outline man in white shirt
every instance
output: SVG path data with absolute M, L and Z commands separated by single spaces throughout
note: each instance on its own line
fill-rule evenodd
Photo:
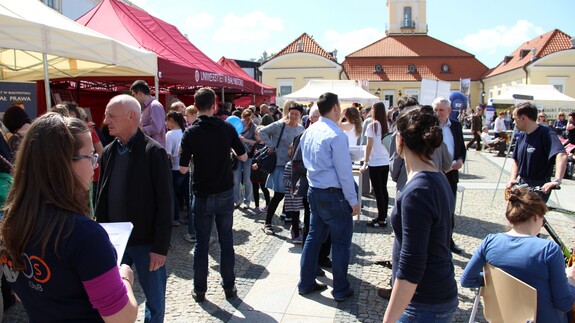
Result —
M 485 145 L 489 148 L 493 148 L 497 149 L 498 153 L 496 156 L 499 157 L 505 157 L 506 144 L 506 140 L 501 138 L 497 138 L 493 136 L 489 135 L 489 128 L 485 125 L 482 130 L 481 137 Z
M 506 132 L 505 120 L 505 113 L 504 111 L 500 111 L 498 115 L 498 118 L 495 119 L 494 130 L 494 137 L 497 138 L 504 137 L 500 134 Z

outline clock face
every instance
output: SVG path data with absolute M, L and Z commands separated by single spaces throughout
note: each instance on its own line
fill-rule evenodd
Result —
M 442 64 L 441 68 L 443 72 L 449 72 L 449 65 L 445 64 Z

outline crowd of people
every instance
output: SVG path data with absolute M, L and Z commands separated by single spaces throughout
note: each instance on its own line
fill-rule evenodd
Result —
M 59 105 L 33 121 L 20 106 L 11 106 L 2 119 L 11 136 L 0 136 L 0 177 L 0 203 L 5 202 L 1 229 L 3 246 L 2 265 L 6 283 L 22 302 L 32 321 L 57 320 L 122 322 L 135 321 L 138 307 L 132 290 L 135 267 L 145 298 L 145 322 L 164 322 L 167 281 L 166 263 L 173 226 L 188 225 L 183 240 L 194 244 L 192 295 L 196 302 L 205 302 L 208 290 L 208 257 L 212 227 L 215 223 L 220 250 L 219 268 L 224 296 L 229 299 L 237 296 L 233 224 L 234 209 L 252 209 L 262 216 L 263 234 L 275 235 L 274 218 L 278 216 L 291 225 L 291 242 L 302 246 L 298 289 L 300 296 L 328 289 L 317 277 L 325 274 L 322 267 L 330 267 L 333 274 L 332 297 L 340 303 L 355 294 L 348 278 L 354 215 L 360 213 L 360 198 L 354 178 L 350 147 L 365 146 L 365 154 L 357 166 L 370 181 L 378 215 L 366 224 L 378 229 L 391 225 L 394 235 L 390 288 L 380 288 L 377 295 L 389 299 L 383 322 L 450 322 L 459 303 L 452 253 L 462 253 L 453 240 L 457 186 L 467 150 L 474 141 L 494 146 L 500 154 L 505 151 L 506 115 L 503 111 L 494 122 L 495 139 L 482 124 L 482 109 L 478 107 L 471 121 L 473 140 L 465 146 L 461 122 L 450 118 L 451 106 L 449 100 L 439 97 L 430 106 L 420 105 L 414 97 L 403 97 L 393 109 L 380 102 L 364 108 L 355 104 L 343 108 L 336 93 L 325 93 L 307 107 L 288 99 L 281 107 L 266 104 L 236 110 L 228 101 L 218 105 L 216 93 L 208 88 L 197 89 L 192 107 L 176 100 L 166 112 L 144 81 L 135 81 L 127 94 L 114 96 L 105 107 L 106 136 L 75 106 Z M 562 323 L 575 300 L 575 270 L 565 271 L 560 247 L 537 237 L 546 211 L 545 203 L 551 190 L 561 184 L 568 158 L 559 136 L 570 138 L 575 129 L 574 115 L 561 115 L 552 127 L 539 123 L 538 109 L 529 102 L 514 107 L 513 120 L 519 132 L 513 159 L 506 216 L 511 226 L 511 231 L 487 236 L 475 253 L 460 279 L 463 287 L 476 287 L 482 285 L 482 268 L 487 262 L 538 288 L 538 316 Z M 98 223 L 130 222 L 134 225 L 125 251 L 120 260 L 104 229 Z M 389 213 L 388 175 L 396 184 L 396 201 Z M 518 183 L 541 187 L 542 196 L 517 187 Z M 273 156 L 275 163 L 264 167 L 263 155 Z

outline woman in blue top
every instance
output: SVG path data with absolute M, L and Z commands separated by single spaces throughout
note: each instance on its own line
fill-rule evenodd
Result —
M 565 138 L 566 136 L 565 131 L 566 133 L 567 123 L 566 116 L 564 112 L 559 112 L 557 120 L 554 121 L 553 127 L 555 131 L 560 138 Z
M 89 191 L 98 159 L 87 124 L 77 118 L 65 118 L 55 113 L 48 113 L 35 120 L 24 137 L 15 160 L 13 184 L 7 199 L 1 231 L 4 248 L 1 253 L 0 264 L 8 282 L 23 303 L 31 322 L 134 322 L 137 317 L 137 304 L 132 290 L 133 274 L 129 266 L 118 267 L 116 253 L 106 231 L 89 217 Z
M 388 306 L 385 313 L 383 322 L 450 322 L 458 304 L 456 283 L 450 249 L 451 233 L 451 216 L 454 206 L 453 195 L 446 177 L 432 162 L 431 155 L 443 142 L 443 135 L 437 117 L 422 110 L 418 106 L 401 112 L 396 122 L 398 134 L 396 138 L 397 152 L 404 159 L 408 180 L 404 188 L 397 196 L 396 203 L 391 215 L 391 222 L 395 235 L 392 262 L 392 276 L 393 288 Z
M 525 189 L 513 188 L 510 193 L 505 216 L 511 225 L 511 230 L 505 233 L 491 234 L 484 239 L 466 267 L 461 277 L 461 286 L 466 287 L 480 287 L 483 283 L 483 277 L 482 272 L 484 265 L 488 263 L 519 279 L 537 290 L 537 321 L 554 322 L 567 322 L 566 312 L 572 308 L 575 300 L 574 274 L 572 266 L 569 270 L 566 278 L 564 258 L 561 248 L 554 242 L 536 237 L 544 223 L 544 215 L 547 211 L 547 207 L 539 195 Z

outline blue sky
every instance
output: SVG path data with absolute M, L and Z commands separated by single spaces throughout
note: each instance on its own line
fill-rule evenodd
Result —
M 384 37 L 384 33 L 388 19 L 386 0 L 343 1 L 307 0 L 276 1 L 272 0 L 211 0 L 207 1 L 185 0 L 130 0 L 135 4 L 159 18 L 177 26 L 182 33 L 187 34 L 190 41 L 216 62 L 222 56 L 235 59 L 258 59 L 264 51 L 274 53 L 280 50 L 304 32 L 310 34 L 326 51 L 338 50 L 338 60 L 341 64 L 346 55 Z M 539 35 L 557 28 L 570 35 L 575 37 L 575 0 L 481 0 L 477 1 L 461 0 L 427 0 L 427 20 L 430 36 L 474 54 L 482 62 L 489 67 L 493 67 L 522 43 Z

